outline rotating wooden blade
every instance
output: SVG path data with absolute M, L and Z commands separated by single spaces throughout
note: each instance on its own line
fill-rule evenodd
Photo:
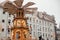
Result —
M 8 8 L 17 8 L 10 2 L 6 2 L 3 7 Z
M 24 8 L 34 5 L 36 3 L 30 2 L 27 3 L 27 4 L 22 7 Z
M 7 11 L 11 14 L 16 14 L 16 10 L 13 10 L 11 9 Z
M 13 2 L 19 7 L 21 7 L 23 3 L 24 0 L 17 0 Z
M 12 14 L 14 14 L 14 13 L 17 9 L 16 8 L 12 3 L 8 2 L 6 2 L 3 7 L 4 11 L 6 11 Z
M 25 13 L 27 14 L 31 14 L 35 12 L 26 11 Z
M 35 8 L 27 8 L 24 10 L 37 10 L 37 7 L 33 7 Z
M 16 12 L 16 10 L 11 9 L 7 8 L 3 8 L 4 11 L 9 13 L 10 14 L 15 14 Z
M 26 10 L 24 13 L 30 14 L 35 12 L 31 10 Z

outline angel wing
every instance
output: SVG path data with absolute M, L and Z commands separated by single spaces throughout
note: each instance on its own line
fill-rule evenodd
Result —
M 24 0 L 17 0 L 13 2 L 19 7 L 21 7 L 23 3 Z

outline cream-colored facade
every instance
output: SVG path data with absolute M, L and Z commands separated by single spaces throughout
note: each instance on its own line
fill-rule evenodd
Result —
M 52 16 L 45 13 L 47 12 L 38 12 L 36 10 L 34 14 L 26 15 L 29 17 L 28 22 L 28 24 L 32 31 L 31 30 L 32 38 L 37 38 L 37 40 L 39 39 L 39 36 L 43 36 L 41 37 L 45 40 L 55 40 L 55 27 L 56 23 L 55 25 L 55 20 L 54 16 Z
M 1 7 L 0 9 L 0 40 L 5 40 L 9 37 L 7 36 L 11 36 L 9 35 L 10 33 L 9 27 L 11 27 L 12 22 L 13 18 L 14 17 L 6 12 L 5 13 Z

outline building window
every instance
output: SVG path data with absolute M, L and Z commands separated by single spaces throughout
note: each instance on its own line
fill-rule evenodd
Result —
M 37 30 L 40 31 L 40 29 Z
M 3 18 L 2 22 L 4 23 L 5 21 Z
M 52 32 L 52 29 L 49 30 Z
M 48 28 L 48 31 L 50 31 L 50 28 Z
M 31 23 L 30 26 L 31 28 Z
M 2 30 L 3 33 L 4 29 L 4 27 Z
M 34 31 L 34 35 L 35 37 L 35 33 Z
M 41 21 L 38 22 L 41 24 Z
M 35 18 L 33 18 L 33 22 L 35 22 Z
M 43 26 L 43 30 L 44 32 L 44 28 Z
M 9 40 L 11 40 L 9 36 L 8 39 Z
M 9 14 L 9 17 L 11 17 L 11 14 Z
M 47 28 L 45 28 L 45 32 L 47 32 Z
M 10 28 L 8 28 L 8 34 L 10 32 Z
M 44 34 L 43 32 L 43 36 L 44 38 Z
M 31 35 L 31 32 L 30 33 Z
M 4 14 L 5 14 L 4 10 L 3 13 Z
M 41 31 L 41 27 L 40 25 L 40 30 L 38 31 Z
M 35 21 L 38 22 L 38 20 Z
M 35 19 L 33 19 L 33 22 L 35 22 Z
M 47 33 L 46 36 L 47 38 Z
M 51 37 L 53 37 L 52 34 Z
M 50 26 L 52 25 L 51 23 Z
M 37 33 L 40 35 L 40 32 Z
M 8 22 L 10 25 L 11 21 L 10 18 Z
M 33 25 L 34 29 L 35 31 L 35 25 Z
M 47 40 L 49 40 L 48 37 Z
M 48 34 L 48 37 L 50 37 L 50 34 Z
M 30 20 L 31 22 L 31 17 Z
M 40 36 L 40 32 L 38 32 L 38 36 Z

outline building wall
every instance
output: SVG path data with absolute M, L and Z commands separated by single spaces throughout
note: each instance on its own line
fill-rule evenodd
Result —
M 1 37 L 3 38 L 2 39 L 7 37 L 7 33 L 8 21 L 8 14 L 7 13 L 3 13 L 3 9 L 0 8 L 0 23 L 1 27 L 0 34 L 1 32 L 0 36 L 1 34 L 0 38 Z M 2 35 L 3 35 L 4 36 L 2 36 Z
M 42 12 L 42 15 L 38 15 L 38 16 L 42 21 L 42 36 L 45 40 L 49 39 L 50 40 L 55 40 L 55 26 L 54 28 L 55 24 L 55 23 L 54 19 L 55 21 L 54 17 L 49 15 L 44 12 Z M 41 17 L 40 18 L 40 16 L 41 16 Z
M 13 16 L 11 15 L 10 17 L 9 15 L 6 11 L 5 13 L 1 7 L 0 9 L 0 39 L 6 40 L 8 37 L 9 32 L 8 31 L 9 25 L 13 24 L 12 23 Z

